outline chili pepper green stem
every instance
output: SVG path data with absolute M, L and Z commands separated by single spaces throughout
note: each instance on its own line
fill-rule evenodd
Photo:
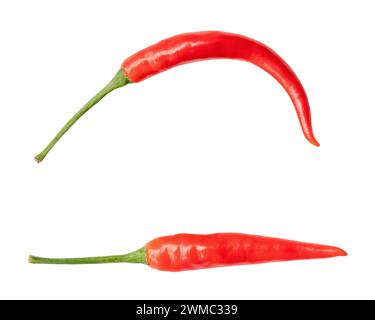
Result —
M 41 162 L 53 147 L 60 139 L 73 125 L 80 118 L 104 97 L 109 93 L 114 90 L 118 88 L 122 87 L 130 83 L 130 80 L 126 78 L 122 70 L 119 70 L 111 81 L 99 92 L 86 104 L 71 118 L 57 134 L 46 147 L 42 152 L 35 156 L 35 160 L 38 162 Z
M 142 248 L 133 252 L 123 255 L 104 256 L 96 257 L 72 258 L 46 258 L 38 257 L 30 255 L 28 262 L 34 264 L 92 264 L 115 263 L 138 263 L 147 264 L 146 257 L 146 250 L 144 246 Z

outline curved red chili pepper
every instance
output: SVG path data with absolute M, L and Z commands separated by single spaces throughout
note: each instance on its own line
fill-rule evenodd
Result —
M 288 93 L 294 105 L 304 134 L 308 141 L 314 145 L 319 146 L 319 142 L 315 139 L 312 128 L 310 109 L 308 99 L 304 89 L 301 83 L 293 71 L 284 60 L 271 49 L 265 45 L 253 39 L 237 34 L 215 31 L 208 31 L 204 32 L 188 33 L 178 35 L 161 41 L 138 52 L 125 60 L 122 66 L 125 76 L 132 82 L 139 82 L 147 78 L 176 66 L 187 63 L 203 60 L 224 58 L 242 60 L 250 62 L 256 65 L 267 72 L 277 80 Z
M 294 260 L 327 258 L 348 255 L 345 251 L 336 247 L 260 236 L 235 233 L 218 233 L 208 235 L 186 234 L 179 234 L 157 238 L 149 242 L 142 248 L 129 254 L 103 257 L 54 259 L 29 256 L 29 263 L 50 264 L 81 264 L 114 263 L 125 262 L 146 264 L 155 269 L 166 271 L 179 271 L 228 266 Z
M 272 50 L 260 42 L 241 35 L 216 31 L 206 31 L 208 32 L 185 33 L 164 40 L 140 51 L 126 59 L 123 63 L 121 69 L 109 83 L 68 121 L 42 152 L 35 157 L 38 162 L 42 161 L 57 142 L 80 117 L 84 114 L 106 95 L 113 90 L 133 82 L 138 82 L 173 67 L 183 64 L 200 60 L 224 58 L 248 61 L 263 69 L 276 79 L 288 93 L 294 105 L 304 134 L 308 141 L 314 145 L 319 146 L 312 129 L 310 109 L 308 99 L 304 89 L 296 75 L 286 62 Z

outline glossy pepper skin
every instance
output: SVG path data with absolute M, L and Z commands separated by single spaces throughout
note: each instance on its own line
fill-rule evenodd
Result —
M 42 258 L 33 256 L 29 257 L 29 263 L 48 264 L 82 264 L 115 263 L 125 262 L 130 263 L 144 263 L 157 270 L 174 272 L 218 267 L 281 261 L 328 258 L 338 256 L 347 256 L 346 252 L 339 248 L 335 247 L 260 236 L 236 233 L 218 233 L 209 235 L 189 234 L 179 234 L 157 238 L 147 243 L 145 247 L 130 253 L 123 255 L 100 257 L 78 258 Z
M 319 146 L 318 142 L 315 138 L 313 133 L 309 103 L 306 93 L 301 83 L 294 72 L 284 60 L 270 48 L 260 42 L 244 36 L 236 34 L 217 31 L 208 31 L 204 32 L 188 33 L 178 35 L 161 41 L 138 52 L 125 60 L 122 65 L 122 69 L 126 77 L 132 82 L 139 82 L 147 78 L 179 65 L 197 61 L 212 59 L 233 59 L 246 61 L 256 65 L 268 73 L 277 80 L 286 91 L 290 97 L 294 105 L 304 134 L 308 141 L 314 145 Z
M 306 243 L 275 238 L 235 233 L 218 233 L 208 235 L 186 234 L 180 234 L 162 237 L 153 240 L 146 245 L 147 263 L 153 268 L 166 271 L 180 271 L 238 265 L 282 261 L 325 258 L 347 255 L 344 251 L 338 248 L 330 246 Z
M 110 92 L 131 83 L 136 83 L 171 68 L 182 64 L 209 59 L 233 59 L 246 61 L 254 64 L 267 72 L 279 82 L 289 95 L 294 105 L 303 132 L 308 141 L 314 145 L 319 147 L 319 142 L 315 139 L 312 127 L 309 103 L 305 90 L 294 72 L 283 59 L 267 46 L 255 40 L 241 35 L 217 31 L 204 31 L 206 32 L 185 33 L 161 41 L 136 53 L 125 60 L 120 69 L 109 83 L 73 116 L 63 127 L 50 142 L 35 158 L 37 162 L 42 161 L 49 152 L 60 139 L 73 125 L 79 119 L 98 102 Z

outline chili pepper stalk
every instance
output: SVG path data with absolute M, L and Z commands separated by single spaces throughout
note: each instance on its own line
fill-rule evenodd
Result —
M 28 261 L 33 264 L 94 264 L 117 263 L 134 263 L 147 264 L 146 259 L 145 251 L 145 247 L 140 248 L 140 249 L 127 254 L 122 255 L 104 256 L 93 257 L 73 258 L 46 258 L 38 257 L 30 255 Z
M 304 135 L 312 145 L 320 146 L 313 133 L 309 102 L 305 91 L 300 81 L 292 69 L 280 56 L 267 46 L 253 39 L 241 35 L 217 31 L 206 31 L 202 32 L 187 33 L 168 38 L 135 53 L 124 61 L 120 70 L 108 85 L 75 114 L 58 133 L 41 153 L 35 157 L 36 161 L 41 162 L 57 142 L 78 119 L 82 116 L 105 96 L 112 91 L 129 83 L 137 83 L 176 66 L 192 62 L 211 59 L 232 59 L 250 62 L 270 74 L 284 89 L 288 94 L 294 106 Z
M 67 122 L 51 141 L 45 148 L 42 152 L 35 156 L 35 160 L 39 163 L 44 159 L 49 152 L 60 139 L 80 118 L 96 104 L 106 96 L 106 95 L 114 90 L 124 86 L 130 83 L 129 79 L 126 78 L 122 70 L 119 70 L 110 82 L 101 90 L 90 100 Z
M 348 255 L 345 251 L 337 247 L 260 236 L 235 233 L 217 233 L 208 235 L 186 234 L 179 234 L 157 238 L 147 243 L 145 247 L 125 255 L 121 255 L 81 258 L 44 258 L 33 256 L 29 256 L 29 262 L 36 264 L 87 264 L 110 263 L 137 263 L 146 264 L 155 269 L 163 271 L 180 271 L 238 265 L 263 263 L 270 262 L 328 258 Z

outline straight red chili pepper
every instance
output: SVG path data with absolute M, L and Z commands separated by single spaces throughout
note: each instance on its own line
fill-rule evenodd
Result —
M 110 83 L 106 86 L 71 118 L 42 152 L 35 157 L 38 162 L 42 161 L 55 144 L 78 119 L 111 91 L 131 83 L 135 83 L 178 65 L 203 60 L 221 58 L 243 60 L 254 64 L 266 71 L 279 82 L 289 95 L 293 103 L 304 134 L 308 141 L 314 145 L 320 146 L 313 134 L 309 103 L 304 88 L 294 72 L 283 59 L 267 46 L 255 40 L 241 35 L 216 31 L 207 31 L 205 32 L 187 33 L 178 35 L 161 41 L 132 55 L 124 61 L 121 68 Z
M 346 252 L 339 248 L 331 246 L 307 243 L 268 237 L 235 233 L 217 233 L 208 235 L 186 234 L 179 234 L 157 238 L 147 243 L 145 247 L 128 254 L 103 257 L 81 258 L 69 258 L 55 259 L 30 256 L 28 262 L 42 264 L 83 264 L 116 263 L 124 262 L 131 263 L 141 263 L 146 264 L 153 268 L 164 271 L 182 271 L 226 266 L 252 264 L 281 261 L 328 258 L 338 256 L 347 256 Z

